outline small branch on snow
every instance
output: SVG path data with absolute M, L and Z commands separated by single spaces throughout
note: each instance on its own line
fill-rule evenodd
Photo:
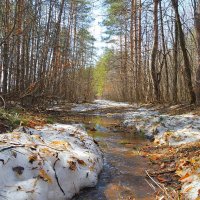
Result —
M 0 153 L 1 152 L 12 149 L 20 147 L 25 147 L 25 145 L 17 145 L 15 146 L 11 146 L 0 149 Z
M 65 196 L 65 193 L 60 184 L 59 181 L 56 171 L 55 167 L 57 162 L 61 159 L 57 158 L 58 159 L 54 162 L 53 169 L 55 173 L 55 178 L 60 189 Z
M 49 148 L 53 150 L 62 152 L 66 150 L 62 149 L 60 149 L 54 148 L 46 144 L 38 144 L 40 143 L 34 145 L 39 146 L 44 146 Z M 2 142 L 15 145 L 19 145 L 15 147 L 22 147 L 20 146 L 25 147 L 28 145 L 26 144 L 17 143 L 5 141 L 0 141 Z

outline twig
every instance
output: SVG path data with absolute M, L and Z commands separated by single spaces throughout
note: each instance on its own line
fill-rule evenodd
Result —
M 152 185 L 154 184 L 149 183 L 149 182 L 146 178 L 145 180 L 150 187 L 155 191 L 156 191 L 156 188 Z
M 16 146 L 11 146 L 0 149 L 0 153 L 1 152 L 15 148 L 21 147 L 25 147 L 25 145 L 18 145 Z
M 4 98 L 0 95 L 0 98 L 3 103 L 3 106 L 2 106 L 5 110 L 6 104 Z
M 145 171 L 147 175 L 153 182 L 154 183 L 158 186 L 169 199 L 173 200 L 174 199 L 170 197 L 165 188 L 164 187 L 163 189 L 163 185 L 160 184 L 153 179 L 149 174 L 147 170 L 145 170 Z M 162 187 L 161 187 L 161 186 L 162 186 Z
M 55 178 L 60 189 L 65 196 L 65 193 L 60 184 L 59 181 L 56 171 L 55 167 L 56 163 L 61 159 L 57 158 L 58 159 L 54 162 L 53 169 L 55 172 Z
M 43 146 L 47 147 L 56 151 L 62 151 L 60 152 L 66 151 L 64 149 L 60 149 L 54 148 L 46 144 L 35 144 L 36 146 Z M 15 143 L 13 142 L 1 141 L 2 142 L 11 144 L 16 145 L 23 145 L 23 147 L 26 147 L 27 144 Z M 34 144 L 33 144 L 33 145 L 34 145 Z

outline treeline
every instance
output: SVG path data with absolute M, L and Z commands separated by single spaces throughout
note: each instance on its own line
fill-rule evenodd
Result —
M 74 102 L 80 100 L 87 100 L 91 98 L 91 68 L 93 64 L 94 48 L 94 38 L 90 34 L 88 30 L 91 20 L 91 3 L 85 0 L 1 0 L 0 3 L 0 93 L 7 99 L 21 100 L 24 104 L 33 104 L 58 98 Z
M 136 102 L 175 102 L 173 103 L 184 102 L 199 103 L 200 97 L 200 0 L 122 0 L 104 0 L 107 7 L 107 16 L 103 23 L 107 30 L 105 39 L 113 44 L 112 53 L 106 65 L 109 71 L 106 85 L 104 92 L 105 97 L 111 98 L 117 100 L 122 100 Z

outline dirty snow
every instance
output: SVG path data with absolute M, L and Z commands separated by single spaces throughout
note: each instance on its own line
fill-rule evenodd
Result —
M 94 110 L 109 108 L 111 108 L 118 107 L 116 108 L 123 107 L 133 107 L 130 104 L 121 102 L 117 102 L 106 100 L 96 100 L 92 103 L 81 104 L 77 104 L 70 110 L 78 112 L 82 112 Z
M 179 145 L 197 141 L 200 140 L 200 120 L 199 116 L 196 116 L 192 114 L 174 115 L 167 115 L 161 114 L 157 111 L 152 109 L 148 109 L 142 108 L 141 109 L 137 109 L 136 111 L 125 113 L 125 119 L 123 124 L 128 127 L 135 127 L 139 133 L 140 132 L 141 132 L 150 137 L 154 137 L 157 144 Z
M 186 198 L 188 198 L 190 200 L 197 200 L 198 196 L 199 196 L 200 182 L 200 177 L 199 179 L 198 175 L 193 175 L 192 177 L 191 175 L 191 179 L 193 176 L 193 178 L 191 182 L 192 183 L 186 183 L 182 186 L 182 190 L 184 194 L 185 193 Z M 184 192 L 185 191 L 186 191 L 189 190 L 189 192 Z
M 103 165 L 102 154 L 92 138 L 88 136 L 85 130 L 79 125 L 71 125 L 55 124 L 43 127 L 39 127 L 33 129 L 22 127 L 12 133 L 2 134 L 0 136 L 0 199 L 19 200 L 33 199 L 34 200 L 65 200 L 71 198 L 80 191 L 83 187 L 91 187 L 96 185 L 98 177 Z
M 96 100 L 92 103 L 84 104 L 77 104 L 70 110 L 78 112 L 84 112 L 94 110 L 98 110 L 106 108 L 126 108 L 126 112 L 125 110 L 124 113 L 120 113 L 112 114 L 112 117 L 116 116 L 124 118 L 123 125 L 127 127 L 132 127 L 136 128 L 138 132 L 142 132 L 147 136 L 155 139 L 155 142 L 158 144 L 179 145 L 200 140 L 200 118 L 192 114 L 177 115 L 173 115 L 161 114 L 154 108 L 150 108 L 140 107 L 139 109 L 137 104 L 132 105 L 127 103 L 110 101 L 106 100 Z M 175 108 L 177 106 L 173 106 L 169 109 Z M 127 108 L 130 108 L 128 112 Z
M 182 189 L 181 191 L 183 195 L 184 193 L 185 198 L 191 200 L 197 200 L 199 196 L 200 184 L 200 178 L 199 176 L 200 168 L 198 168 L 195 170 L 190 170 L 193 168 L 187 167 L 182 166 L 181 174 L 180 172 L 179 175 L 182 179 L 183 185 L 182 184 Z M 198 164 L 200 164 L 199 162 Z

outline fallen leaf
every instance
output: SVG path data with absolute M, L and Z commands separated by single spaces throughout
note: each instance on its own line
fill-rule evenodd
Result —
M 19 186 L 17 187 L 17 191 L 19 191 L 23 189 L 21 188 L 23 187 Z
M 74 161 L 68 161 L 69 167 L 69 169 L 75 171 L 77 167 L 76 166 L 76 162 Z
M 46 171 L 42 169 L 39 171 L 39 175 L 42 179 L 50 184 L 52 183 L 52 178 L 45 172 Z
M 49 144 L 51 145 L 61 147 L 68 148 L 69 147 L 69 143 L 64 141 L 53 141 Z
M 166 168 L 165 167 L 165 163 L 162 163 L 160 167 L 162 169 Z
M 27 124 L 28 127 L 35 128 L 37 126 L 44 126 L 45 125 L 45 121 L 37 119 L 37 120 L 32 121 L 34 120 L 30 120 Z
M 167 177 L 159 175 L 158 177 L 157 175 L 157 180 L 158 178 L 159 182 L 163 183 L 172 181 L 171 180 L 171 178 L 169 177 Z
M 156 160 L 160 159 L 163 155 L 161 154 L 152 154 L 150 157 L 150 159 L 155 161 Z
M 178 170 L 177 169 L 176 174 L 181 177 L 183 174 L 184 173 L 183 170 Z
M 47 148 L 41 148 L 40 151 L 40 153 L 45 154 L 45 156 L 52 156 L 53 154 L 54 153 Z
M 77 160 L 78 164 L 85 166 L 86 166 L 86 165 L 85 161 L 78 159 Z
M 95 169 L 95 163 L 93 163 L 93 165 L 89 167 L 90 171 L 94 171 Z
M 185 175 L 186 176 L 181 177 L 179 180 L 179 181 L 184 182 L 184 180 L 188 178 L 190 176 L 187 172 Z
M 187 166 L 191 164 L 191 162 L 187 160 L 181 165 L 183 166 Z
M 39 135 L 32 135 L 33 138 L 38 140 L 42 141 L 41 136 Z
M 29 159 L 29 163 L 31 163 L 31 164 L 35 161 L 37 160 L 37 156 L 38 155 L 34 154 L 30 156 Z
M 12 138 L 13 136 L 13 139 L 15 139 L 19 140 L 21 138 L 20 134 L 16 133 L 18 134 L 13 134 Z
M 83 142 L 85 138 L 85 136 L 81 136 L 79 137 L 80 141 L 82 141 Z
M 14 172 L 18 174 L 18 175 L 22 175 L 24 170 L 24 167 L 18 166 L 16 167 L 14 167 L 12 168 Z

